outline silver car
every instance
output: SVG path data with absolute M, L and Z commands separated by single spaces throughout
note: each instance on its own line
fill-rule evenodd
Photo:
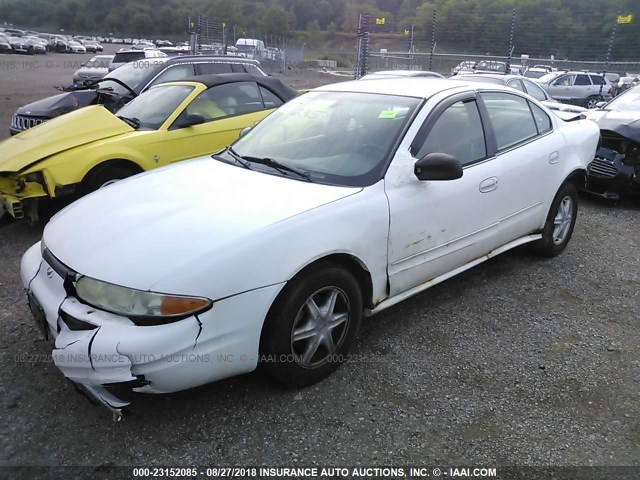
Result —
M 613 88 L 607 79 L 600 74 L 589 72 L 572 71 L 558 75 L 555 71 L 536 80 L 553 98 L 559 101 L 594 109 L 599 102 L 611 100 L 613 93 Z
M 115 55 L 96 55 L 84 64 L 83 64 L 81 68 L 74 72 L 73 79 L 73 85 L 76 86 L 86 85 L 102 78 L 109 72 L 109 66 Z

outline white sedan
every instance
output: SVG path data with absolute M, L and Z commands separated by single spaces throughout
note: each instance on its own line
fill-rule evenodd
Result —
M 254 370 L 259 363 L 274 377 L 289 386 L 305 386 L 324 378 L 339 366 L 354 343 L 363 315 L 372 315 L 498 254 L 528 242 L 548 257 L 562 253 L 572 235 L 578 207 L 575 186 L 584 186 L 587 164 L 593 159 L 599 137 L 598 127 L 588 119 L 562 120 L 526 94 L 504 86 L 446 80 L 410 78 L 339 83 L 316 89 L 281 107 L 223 152 L 148 172 L 108 186 L 67 207 L 46 225 L 42 241 L 29 249 L 22 258 L 21 275 L 36 322 L 54 343 L 53 360 L 62 373 L 117 413 L 129 403 L 119 392 L 170 393 Z

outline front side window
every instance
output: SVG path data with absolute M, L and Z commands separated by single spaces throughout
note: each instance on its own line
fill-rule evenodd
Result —
M 373 184 L 381 178 L 394 145 L 415 110 L 421 103 L 421 99 L 401 96 L 347 92 L 324 92 L 308 92 L 283 105 L 263 120 L 252 130 L 234 144 L 235 151 L 246 158 L 269 158 L 281 163 L 307 172 L 314 182 L 350 186 L 364 186 Z
M 139 129 L 157 129 L 161 127 L 167 119 L 186 98 L 192 92 L 194 87 L 190 86 L 176 85 L 160 86 L 149 90 L 134 99 L 118 111 L 115 115 L 139 120 Z
M 486 157 L 486 147 L 483 127 L 475 100 L 457 102 L 448 107 L 438 118 L 429 132 L 423 144 L 419 149 L 415 157 L 419 159 L 431 153 L 444 153 L 454 156 L 464 165 L 468 165 Z
M 492 93 L 482 93 L 481 97 L 487 109 L 493 128 L 496 139 L 498 151 L 504 150 L 538 135 L 538 128 L 529 107 L 529 102 L 524 98 L 507 93 Z
M 573 83 L 573 75 L 563 75 L 558 78 L 554 83 L 554 85 L 559 86 L 571 86 Z M 541 80 L 542 82 L 542 77 Z

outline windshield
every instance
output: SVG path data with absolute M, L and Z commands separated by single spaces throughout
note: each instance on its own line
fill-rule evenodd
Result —
M 636 87 L 628 90 L 622 94 L 616 97 L 611 101 L 604 107 L 605 110 L 628 111 L 640 110 L 640 89 Z
M 252 130 L 235 143 L 234 148 L 237 153 L 249 161 L 253 158 L 263 159 L 268 158 L 292 168 L 306 172 L 314 182 L 351 186 L 364 186 L 373 184 L 381 178 L 396 141 L 421 100 L 416 98 L 376 94 L 344 92 L 310 92 L 282 106 L 262 121 Z
M 118 111 L 116 115 L 120 117 L 139 120 L 139 129 L 151 129 L 156 130 L 162 126 L 167 119 L 186 98 L 192 92 L 194 87 L 178 85 L 176 86 L 160 86 L 149 90 L 134 99 Z
M 148 60 L 130 62 L 114 70 L 105 76 L 104 79 L 111 78 L 119 79 L 136 92 L 143 86 L 142 83 L 149 73 L 159 65 L 165 63 L 161 60 L 157 59 L 146 59 Z M 128 95 L 130 92 L 120 85 L 114 82 L 103 81 L 98 85 L 102 88 L 112 88 L 114 92 L 120 95 Z

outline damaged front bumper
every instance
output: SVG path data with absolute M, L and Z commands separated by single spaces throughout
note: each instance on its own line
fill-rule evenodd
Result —
M 119 416 L 130 402 L 127 392 L 154 393 L 167 393 L 183 390 L 254 370 L 257 364 L 260 333 L 266 312 L 282 285 L 267 287 L 219 301 L 207 312 L 172 323 L 155 326 L 136 326 L 130 319 L 90 307 L 69 294 L 65 285 L 66 272 L 60 272 L 61 264 L 44 260 L 39 243 L 29 249 L 22 258 L 21 277 L 27 291 L 31 310 L 44 333 L 54 339 L 55 347 L 52 352 L 53 362 L 60 371 L 83 391 Z
M 638 173 L 639 168 L 625 162 L 627 156 L 609 148 L 602 147 L 597 150 L 594 160 L 588 165 L 587 170 L 588 175 L 586 189 L 588 192 L 609 200 L 617 200 L 624 195 L 636 195 L 640 194 L 640 177 Z
M 21 219 L 29 215 L 29 211 L 36 203 L 39 198 L 48 196 L 43 185 L 36 182 L 29 182 L 19 177 L 13 176 L 0 176 L 0 210 L 8 213 L 13 217 L 17 219 Z

